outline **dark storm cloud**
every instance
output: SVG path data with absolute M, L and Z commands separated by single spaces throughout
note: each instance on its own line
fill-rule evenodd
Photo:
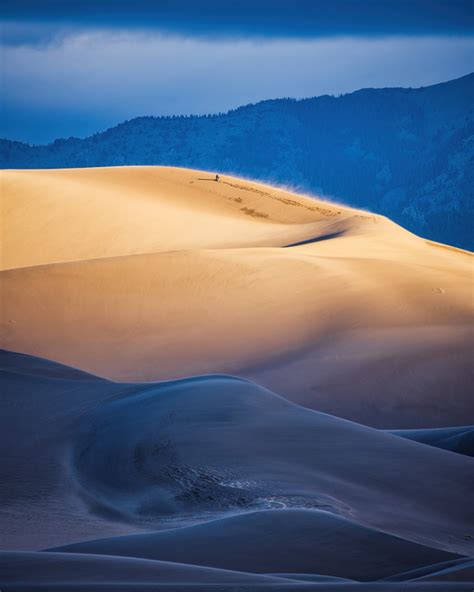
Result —
M 474 13 L 472 0 L 334 0 L 330 1 L 312 0 L 136 0 L 112 0 L 4 0 L 1 13 L 3 19 L 25 23 L 54 24 L 58 27 L 119 27 L 153 29 L 185 35 L 306 37 L 341 35 L 446 34 L 467 34 L 473 31 Z M 18 28 L 18 36 L 25 41 L 34 42 L 39 36 L 31 30 Z M 11 43 L 16 41 L 10 35 Z

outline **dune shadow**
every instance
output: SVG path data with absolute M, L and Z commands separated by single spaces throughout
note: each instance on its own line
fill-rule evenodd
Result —
M 339 231 L 330 233 L 320 236 L 308 239 L 298 242 L 286 245 L 282 248 L 287 248 L 305 245 L 305 244 L 309 244 L 319 242 L 336 238 L 344 234 L 344 231 Z

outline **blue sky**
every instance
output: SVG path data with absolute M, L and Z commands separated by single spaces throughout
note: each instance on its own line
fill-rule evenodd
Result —
M 287 96 L 298 97 L 343 93 L 369 86 L 422 86 L 458 77 L 474 70 L 474 11 L 472 2 L 461 0 L 333 0 L 329 2 L 314 0 L 237 0 L 228 2 L 211 0 L 101 1 L 51 0 L 17 1 L 4 0 L 1 11 L 1 104 L 0 136 L 35 143 L 49 142 L 58 137 L 85 136 L 135 116 L 186 113 L 214 113 L 264 99 Z

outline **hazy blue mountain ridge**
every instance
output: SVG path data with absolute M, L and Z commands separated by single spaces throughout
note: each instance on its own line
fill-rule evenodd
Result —
M 465 248 L 474 249 L 474 73 L 456 80 L 420 89 L 387 88 L 383 89 L 366 89 L 338 97 L 324 96 L 302 100 L 286 99 L 270 100 L 213 116 L 139 117 L 85 139 L 58 140 L 48 146 L 34 146 L 0 139 L 0 167 L 5 168 L 45 168 L 152 164 L 180 166 L 225 172 L 289 186 L 296 189 L 327 196 L 386 215 L 422 236 Z

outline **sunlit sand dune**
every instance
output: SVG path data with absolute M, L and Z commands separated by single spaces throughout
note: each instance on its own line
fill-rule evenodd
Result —
M 289 241 L 295 242 L 312 236 L 314 222 L 325 222 L 327 217 L 340 219 L 347 216 L 347 209 L 328 208 L 327 204 L 266 186 L 226 177 L 217 184 L 213 174 L 183 169 L 156 167 L 116 167 L 68 170 L 1 171 L 3 244 L 2 268 L 11 268 L 65 261 L 187 249 L 285 245 Z
M 209 173 L 157 167 L 47 171 L 3 171 L 3 217 L 6 239 L 3 252 L 2 295 L 2 347 L 49 358 L 119 381 L 153 381 L 209 373 L 237 374 L 251 379 L 300 404 L 380 427 L 404 428 L 463 425 L 472 421 L 470 345 L 472 341 L 473 281 L 471 254 L 424 241 L 384 218 L 225 176 L 217 184 Z

